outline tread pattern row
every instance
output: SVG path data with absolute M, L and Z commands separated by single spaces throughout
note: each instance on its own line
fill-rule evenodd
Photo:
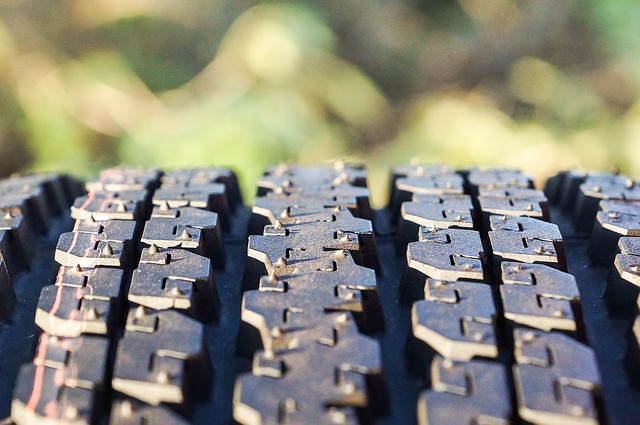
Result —
M 11 413 L 14 423 L 101 423 L 110 416 L 110 423 L 185 423 L 192 403 L 206 395 L 208 358 L 204 345 L 203 322 L 215 320 L 217 295 L 211 264 L 221 268 L 224 263 L 220 230 L 228 221 L 232 209 L 240 200 L 235 174 L 223 169 L 187 170 L 163 174 L 156 170 L 110 169 L 102 172 L 97 180 L 86 183 L 88 194 L 77 198 L 71 208 L 71 215 L 76 221 L 72 231 L 60 236 L 54 257 L 60 266 L 53 284 L 42 289 L 34 320 L 41 330 L 34 361 L 21 368 L 14 393 Z
M 399 251 L 403 248 L 411 232 L 418 229 L 406 249 L 407 265 L 403 286 L 404 298 L 412 303 L 413 361 L 426 370 L 429 389 L 420 396 L 417 410 L 419 424 L 512 423 L 518 419 L 537 424 L 598 424 L 603 414 L 599 411 L 600 376 L 593 351 L 587 346 L 580 311 L 580 297 L 574 277 L 567 273 L 562 236 L 550 219 L 549 206 L 544 194 L 534 189 L 530 177 L 513 170 L 474 169 L 459 173 L 447 167 L 417 165 L 394 168 L 391 207 L 399 209 Z
M 309 423 L 343 424 L 369 421 L 378 412 L 373 398 L 382 392 L 382 367 L 379 343 L 364 334 L 379 327 L 381 316 L 378 302 L 375 270 L 378 263 L 372 225 L 366 218 L 371 217 L 365 172 L 361 165 L 337 162 L 329 165 L 308 167 L 281 165 L 267 170 L 259 183 L 258 197 L 253 204 L 252 229 L 264 225 L 261 234 L 251 235 L 248 242 L 248 266 L 241 315 L 244 329 L 239 340 L 239 349 L 253 358 L 251 371 L 238 377 L 234 394 L 234 419 L 243 424 Z

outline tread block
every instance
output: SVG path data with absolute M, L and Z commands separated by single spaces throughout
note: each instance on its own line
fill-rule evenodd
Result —
M 510 424 L 512 412 L 507 375 L 504 367 L 499 364 L 478 360 L 467 362 L 449 360 L 438 356 L 433 361 L 431 366 L 432 388 L 421 394 L 418 403 L 418 425 L 473 425 L 477 424 L 506 425 Z
M 372 225 L 370 221 L 353 217 L 347 209 L 331 214 L 321 214 L 306 223 L 298 224 L 283 224 L 281 220 L 270 226 L 265 226 L 264 235 L 250 235 L 248 245 L 248 256 L 265 265 L 266 273 L 271 273 L 278 262 L 290 268 L 308 267 L 305 262 L 318 260 L 327 262 L 327 268 L 332 268 L 327 252 L 345 250 L 350 251 L 357 263 L 372 268 L 377 267 L 377 258 Z
M 158 206 L 167 206 L 171 208 L 193 207 L 212 211 L 218 214 L 223 227 L 227 230 L 229 222 L 230 209 L 225 185 L 220 183 L 199 183 L 188 181 L 190 182 L 172 184 L 170 183 L 164 183 L 154 192 L 153 199 L 153 205 Z
M 344 215 L 347 217 L 360 217 L 360 213 L 356 204 L 342 203 L 339 199 L 320 197 L 307 201 L 284 196 L 274 195 L 270 192 L 266 197 L 260 197 L 255 199 L 253 204 L 250 228 L 251 234 L 259 234 L 263 233 L 264 226 L 271 225 L 275 225 L 277 221 L 283 224 L 296 224 L 298 225 L 314 223 L 320 221 L 334 221 L 339 218 L 333 216 Z
M 604 173 L 600 174 L 592 174 L 588 175 L 579 187 L 576 196 L 576 202 L 574 212 L 574 225 L 577 230 L 590 230 L 593 226 L 593 222 L 596 216 L 601 200 L 615 200 L 640 201 L 640 187 L 631 179 L 623 175 L 609 174 Z
M 229 198 L 229 205 L 233 208 L 242 203 L 242 197 L 236 174 L 229 169 L 216 167 L 210 167 L 206 168 L 200 168 L 173 170 L 164 174 L 161 179 L 162 184 L 181 184 L 190 183 L 199 184 L 220 183 L 225 185 L 227 194 Z
M 367 173 L 363 164 L 350 162 L 336 161 L 331 164 L 323 165 L 302 165 L 282 163 L 278 165 L 267 168 L 257 183 L 259 190 L 258 196 L 264 196 L 266 191 L 275 191 L 279 188 L 284 189 L 300 187 L 305 189 L 334 184 L 345 184 L 358 187 L 367 187 Z
M 543 191 L 529 187 L 511 186 L 506 185 L 506 186 L 495 187 L 487 186 L 482 186 L 478 187 L 478 197 L 488 197 L 520 199 L 529 199 L 536 200 L 539 202 L 548 202 L 547 196 Z
M 91 192 L 87 195 L 76 198 L 71 208 L 71 217 L 77 220 L 96 221 L 122 220 L 135 221 L 142 221 L 146 215 L 146 200 L 147 192 L 140 190 L 135 191 L 115 192 Z M 132 198 L 127 198 L 128 194 Z
M 456 173 L 455 169 L 447 165 L 433 164 L 429 165 L 417 164 L 410 165 L 400 165 L 392 167 L 389 189 L 390 196 L 388 208 L 391 212 L 391 218 L 393 222 L 397 221 L 400 208 L 402 203 L 407 201 L 414 200 L 420 196 L 431 196 L 440 195 L 442 196 L 459 195 L 464 192 L 462 178 Z
M 414 302 L 412 310 L 412 321 L 413 335 L 430 346 L 435 351 L 447 359 L 467 361 L 476 356 L 495 358 L 498 354 L 497 338 L 495 334 L 496 312 L 492 296 L 492 290 L 490 286 L 482 283 L 461 281 L 449 282 L 431 279 L 427 279 L 424 289 L 425 300 Z
M 91 424 L 102 396 L 108 351 L 108 341 L 97 337 L 61 338 L 43 334 L 40 339 L 36 356 L 32 364 L 24 365 L 20 370 L 14 393 L 11 410 L 11 418 L 17 425 L 23 425 L 36 423 Z
M 72 232 L 85 233 L 100 235 L 105 240 L 110 241 L 127 242 L 133 239 L 137 223 L 135 221 L 123 220 L 98 221 L 90 220 L 76 220 Z
M 112 199 L 117 205 L 119 201 L 126 205 L 128 203 L 135 203 L 139 204 L 144 203 L 148 200 L 149 192 L 146 188 L 123 188 L 117 191 L 110 191 L 106 190 L 98 184 L 93 187 L 96 189 L 87 193 L 88 196 L 104 199 Z
M 616 200 L 608 200 L 602 199 L 599 204 L 599 209 L 603 211 L 610 212 L 614 212 L 636 214 L 640 211 L 640 201 Z
M 477 198 L 481 209 L 485 216 L 493 214 L 507 216 L 525 216 L 537 218 L 546 221 L 550 221 L 550 214 L 548 202 L 546 197 L 542 191 L 526 188 L 520 188 L 502 187 L 498 189 L 479 189 L 480 194 Z
M 160 170 L 124 167 L 117 167 L 115 168 L 109 168 L 101 171 L 97 179 L 86 183 L 86 190 L 89 192 L 116 192 L 132 190 L 144 190 L 149 191 L 155 189 L 158 185 L 158 181 L 161 175 Z
M 76 221 L 76 226 L 74 231 L 61 234 L 56 247 L 55 260 L 63 266 L 74 266 L 79 265 L 83 268 L 90 268 L 102 266 L 125 268 L 129 267 L 135 247 L 133 241 L 136 225 L 135 221 L 115 220 L 106 222 L 93 222 L 89 220 Z
M 272 225 L 279 221 L 283 224 L 287 224 L 305 222 L 309 223 L 310 221 L 307 217 L 323 213 L 330 214 L 337 208 L 339 213 L 341 207 L 326 207 L 323 199 L 319 200 L 300 203 L 294 199 L 286 196 L 277 197 L 273 196 L 255 197 L 252 207 L 252 220 L 255 233 L 262 233 L 263 227 L 270 224 Z
M 430 194 L 424 194 L 414 193 L 410 202 L 416 202 L 420 203 L 423 202 L 433 204 L 441 204 L 443 208 L 464 211 L 468 209 L 472 211 L 473 207 L 472 200 L 470 196 L 466 194 L 439 194 L 434 195 Z
M 414 173 L 396 179 L 392 194 L 393 196 L 390 207 L 397 211 L 397 210 L 403 202 L 410 201 L 414 195 L 462 195 L 464 191 L 463 185 L 464 181 L 461 175 L 454 172 L 440 173 L 435 173 L 431 174 L 424 172 L 421 175 L 419 166 Z
M 599 424 L 596 400 L 600 389 L 601 381 L 594 353 L 590 348 L 565 335 L 520 329 L 515 329 L 514 334 L 516 364 L 513 369 L 519 415 L 525 420 L 535 424 L 557 424 L 561 423 L 582 424 Z
M 367 188 L 355 186 L 342 182 L 336 185 L 317 187 L 313 188 L 279 189 L 267 193 L 264 197 L 256 198 L 253 210 L 255 215 L 265 216 L 269 220 L 273 219 L 273 211 L 280 211 L 275 217 L 285 214 L 288 208 L 302 204 L 306 207 L 327 208 L 343 207 L 350 210 L 354 216 L 367 219 L 371 217 L 372 211 L 369 202 L 369 192 Z
M 100 192 L 94 192 L 89 195 L 77 198 L 71 209 L 71 217 L 77 220 L 93 220 L 97 221 L 120 220 L 124 220 L 139 221 L 142 216 L 140 209 L 142 208 L 141 203 L 130 200 L 129 201 L 112 198 Z
M 176 248 L 187 249 L 210 259 L 217 269 L 223 266 L 223 253 L 220 230 L 218 223 L 218 217 L 216 213 L 196 208 L 188 207 L 169 209 L 167 203 L 154 208 L 150 219 L 146 222 L 142 236 L 141 242 L 150 245 L 154 244 L 161 248 Z
M 356 217 L 351 210 L 344 206 L 326 206 L 321 202 L 309 201 L 302 204 L 289 202 L 286 198 L 279 199 L 264 197 L 256 198 L 253 207 L 253 215 L 268 218 L 268 221 L 259 229 L 262 234 L 264 230 L 264 226 L 271 225 L 276 225 L 278 222 L 283 225 L 310 225 L 321 222 L 332 222 L 339 221 L 342 223 L 346 220 Z M 359 217 L 358 221 L 363 221 Z
M 140 306 L 129 311 L 124 335 L 118 345 L 112 380 L 113 390 L 155 406 L 161 403 L 172 403 L 181 404 L 187 402 L 191 392 L 195 392 L 200 380 L 206 375 L 205 371 L 207 366 L 205 349 L 203 343 L 204 332 L 202 324 L 179 313 L 171 310 L 158 312 Z
M 401 209 L 401 215 L 404 221 L 408 221 L 416 224 L 420 226 L 442 228 L 456 227 L 461 228 L 473 228 L 472 207 L 470 198 L 461 195 L 456 201 L 454 206 L 449 207 L 448 203 L 454 203 L 453 201 L 440 203 L 440 198 L 435 197 L 435 202 L 431 202 L 427 200 L 407 202 L 403 203 Z
M 576 282 L 573 276 L 550 267 L 538 264 L 526 264 L 504 261 L 501 265 L 501 278 L 503 285 L 499 286 L 505 318 L 515 324 L 523 325 L 546 331 L 561 330 L 575 332 L 579 330 L 576 316 L 580 317 L 580 296 Z
M 640 294 L 640 238 L 634 237 L 621 237 L 618 241 L 618 248 L 619 254 L 616 255 L 608 279 L 604 297 L 606 303 L 610 314 L 628 319 L 631 319 L 636 316 L 639 310 L 636 300 Z
M 476 191 L 481 188 L 493 190 L 494 189 L 508 188 L 512 190 L 516 188 L 529 189 L 533 189 L 533 179 L 529 176 L 516 169 L 500 168 L 473 168 L 468 171 L 467 180 L 470 186 Z
M 413 194 L 428 195 L 442 195 L 446 194 L 455 195 L 460 195 L 464 193 L 463 184 L 463 178 L 455 172 L 427 174 L 427 173 L 420 174 L 420 169 L 418 166 L 414 174 L 396 179 L 395 184 L 397 192 L 408 192 L 406 196 L 398 195 L 403 199 L 409 200 Z
M 182 249 L 161 249 L 154 245 L 150 247 L 143 249 L 138 267 L 134 270 L 128 294 L 128 301 L 157 310 L 178 309 L 200 318 L 211 318 L 215 312 L 210 310 L 212 306 L 217 306 L 218 301 L 210 259 Z
M 101 287 L 109 288 L 113 285 L 121 285 L 123 277 L 123 270 L 115 268 L 100 267 L 94 268 L 84 268 L 77 266 L 72 267 L 66 266 L 61 266 L 58 270 L 54 283 L 56 285 L 66 286 L 79 288 L 86 287 L 91 288 L 96 292 L 101 292 Z M 110 292 L 111 288 L 105 291 Z
M 397 240 L 397 252 L 404 250 L 407 244 L 418 239 L 418 234 L 420 226 L 431 228 L 449 228 L 470 229 L 474 229 L 474 220 L 473 207 L 471 199 L 468 195 L 453 195 L 439 196 L 436 195 L 432 196 L 422 196 L 419 200 L 415 200 L 415 195 L 413 201 L 401 203 L 400 212 L 400 221 Z
M 36 325 L 51 336 L 75 337 L 86 333 L 103 335 L 110 334 L 119 316 L 119 303 L 123 285 L 123 271 L 113 268 L 79 269 L 75 267 L 61 267 L 56 279 L 56 285 L 46 286 L 41 291 L 35 317 Z
M 610 209 L 606 211 L 598 211 L 596 215 L 588 251 L 591 262 L 597 265 L 610 266 L 614 259 L 616 254 L 618 241 L 621 236 L 635 237 L 640 236 L 640 207 L 630 212 L 631 208 L 623 208 L 628 211 L 617 211 Z
M 451 281 L 462 279 L 482 281 L 484 276 L 483 265 L 484 252 L 479 233 L 473 230 L 453 229 L 437 229 L 420 227 L 419 241 L 408 244 L 407 251 L 407 264 L 410 269 L 414 269 L 427 276 L 438 280 Z M 422 286 L 422 282 L 419 282 L 418 286 Z
M 557 225 L 528 217 L 513 217 L 506 215 L 502 216 L 490 216 L 490 230 L 488 236 L 492 250 L 493 259 L 496 266 L 506 260 L 517 261 L 525 263 L 541 263 L 566 271 L 567 267 L 562 236 Z

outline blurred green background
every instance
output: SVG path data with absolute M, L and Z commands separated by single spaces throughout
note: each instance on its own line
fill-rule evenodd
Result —
M 359 158 L 369 164 L 375 203 L 382 205 L 389 165 L 416 157 L 426 162 L 447 162 L 455 165 L 488 164 L 519 166 L 541 180 L 561 168 L 617 169 L 635 176 L 640 165 L 640 42 L 638 35 L 640 3 L 635 0 L 468 0 L 446 1 L 392 0 L 323 0 L 290 2 L 138 0 L 68 1 L 3 0 L 0 7 L 0 173 L 37 170 L 66 171 L 86 178 L 106 166 L 121 163 L 168 167 L 216 164 L 231 166 L 240 174 L 246 194 L 250 193 L 263 166 L 283 160 L 315 162 L 338 157 Z

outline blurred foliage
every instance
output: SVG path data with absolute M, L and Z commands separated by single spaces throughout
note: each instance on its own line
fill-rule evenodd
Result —
M 559 0 L 380 0 L 269 2 L 238 1 L 112 0 L 108 2 L 7 0 L 0 5 L 0 173 L 28 170 L 66 171 L 84 178 L 109 165 L 123 163 L 170 168 L 214 164 L 230 166 L 238 171 L 248 195 L 263 166 L 283 160 L 314 162 L 340 157 L 354 157 L 368 162 L 377 206 L 383 204 L 388 166 L 417 157 L 426 162 L 447 162 L 455 165 L 494 164 L 520 167 L 542 180 L 560 168 L 618 169 L 636 177 L 640 161 L 640 43 L 637 36 L 640 3 L 630 0 L 599 1 Z

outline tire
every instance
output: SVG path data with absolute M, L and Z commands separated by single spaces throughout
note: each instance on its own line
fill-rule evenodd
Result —
M 446 166 L 405 165 L 391 169 L 389 205 L 384 210 L 371 209 L 363 164 L 339 162 L 315 166 L 281 165 L 265 170 L 251 209 L 244 207 L 235 173 L 221 168 L 168 171 L 122 168 L 108 169 L 84 186 L 70 177 L 49 175 L 16 176 L 0 181 L 0 208 L 4 216 L 0 241 L 0 417 L 17 424 L 225 424 L 346 423 L 419 424 L 631 424 L 640 416 L 640 319 L 638 311 L 640 269 L 640 191 L 631 179 L 610 174 L 563 172 L 549 180 L 544 191 L 536 190 L 530 177 L 512 169 L 474 169 L 458 171 Z

